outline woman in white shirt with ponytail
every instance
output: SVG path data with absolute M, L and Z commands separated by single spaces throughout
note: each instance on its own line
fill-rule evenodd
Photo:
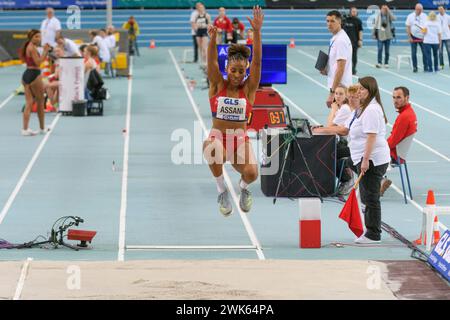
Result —
M 360 190 L 361 200 L 365 207 L 365 219 L 366 233 L 354 241 L 357 243 L 380 243 L 381 239 L 381 217 L 380 190 L 381 182 L 390 161 L 390 150 L 385 137 L 387 119 L 381 101 L 380 94 L 376 79 L 372 77 L 364 77 L 359 80 L 360 87 L 359 90 L 361 105 L 346 122 L 344 127 L 339 126 L 339 134 L 345 135 L 349 135 L 349 145 L 352 162 L 357 169 L 358 174 L 364 174 L 359 184 Z

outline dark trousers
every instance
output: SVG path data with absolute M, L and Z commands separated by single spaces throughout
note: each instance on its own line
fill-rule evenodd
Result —
M 194 47 L 194 61 L 192 62 L 197 62 L 198 60 L 198 45 L 196 39 L 196 35 L 192 35 Z
M 358 43 L 352 43 L 352 73 L 355 74 L 356 74 L 357 56 L 358 47 Z
M 386 40 L 382 41 L 378 40 L 377 42 L 378 52 L 378 64 L 382 64 L 383 59 L 382 61 L 383 46 L 385 50 L 385 55 L 384 64 L 389 64 L 389 58 L 390 40 Z
M 339 182 L 343 183 L 348 182 L 351 178 L 350 174 L 347 172 L 346 168 L 348 168 L 348 161 L 343 161 L 344 159 L 348 159 L 350 156 L 350 150 L 346 142 L 340 142 L 343 140 L 339 140 L 337 144 L 336 154 L 337 164 L 336 176 L 339 178 L 339 175 L 342 170 L 342 175 Z
M 450 40 L 442 40 L 442 44 L 439 50 L 439 57 L 440 65 L 443 66 L 444 64 L 444 58 L 443 54 L 444 48 L 445 47 L 447 52 L 449 64 L 450 66 Z
M 421 46 L 420 47 L 422 53 L 424 69 L 426 64 L 424 49 L 423 44 L 423 42 L 412 42 L 411 45 L 411 53 L 413 65 L 414 70 L 415 68 L 416 70 L 418 66 L 417 57 L 417 46 Z M 421 40 L 419 39 L 412 36 L 412 39 L 415 40 Z
M 381 182 L 383 177 L 386 172 L 389 163 L 377 166 L 374 166 L 372 160 L 369 163 L 369 168 L 359 182 L 361 201 L 366 207 L 364 216 L 365 220 L 366 231 L 365 236 L 372 240 L 381 240 L 381 216 L 380 193 Z M 357 166 L 358 176 L 361 171 L 361 161 Z
M 137 40 L 136 38 L 129 38 L 129 49 L 130 55 L 135 55 L 140 56 L 139 51 Z
M 424 69 L 428 72 L 432 72 L 434 66 L 434 71 L 438 71 L 438 58 L 439 44 L 424 44 L 425 61 L 425 65 Z

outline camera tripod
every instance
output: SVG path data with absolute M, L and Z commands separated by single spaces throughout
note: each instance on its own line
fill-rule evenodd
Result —
M 316 194 L 315 194 L 323 203 L 323 199 L 319 191 L 315 180 L 309 167 L 308 163 L 301 147 L 297 139 L 297 133 L 301 132 L 305 138 L 312 138 L 312 134 L 309 125 L 306 119 L 305 122 L 307 127 L 299 128 L 297 124 L 298 123 L 294 124 L 290 115 L 289 107 L 286 104 L 287 115 L 290 123 L 287 127 L 289 131 L 289 135 L 286 143 L 287 145 L 281 169 L 275 194 L 273 201 L 273 204 L 275 204 L 277 199 L 280 187 L 282 182 L 286 164 L 288 157 L 291 151 L 293 156 L 294 154 L 292 148 L 296 146 L 298 150 L 305 165 L 307 171 L 311 178 Z M 299 176 L 298 178 L 304 187 L 305 185 Z
M 52 245 L 55 250 L 59 246 L 63 246 L 71 249 L 76 251 L 80 250 L 77 247 L 64 242 L 64 234 L 67 229 L 74 225 L 77 226 L 85 221 L 81 218 L 76 216 L 65 216 L 56 220 L 52 227 L 49 239 L 44 241 L 38 242 L 28 242 L 18 246 L 19 249 L 26 248 L 30 248 L 47 244 Z M 60 222 L 58 226 L 56 226 L 58 222 Z

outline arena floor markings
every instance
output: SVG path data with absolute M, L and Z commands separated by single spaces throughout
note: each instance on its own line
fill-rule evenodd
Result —
M 20 136 L 22 96 L 12 97 L 0 110 L 0 169 L 0 211 L 4 208 L 15 189 L 16 194 L 0 225 L 0 237 L 14 243 L 30 241 L 40 235 L 46 236 L 53 222 L 61 216 L 74 215 L 82 217 L 85 221 L 79 228 L 98 231 L 91 250 L 75 252 L 66 249 L 48 250 L 44 249 L 4 250 L 0 252 L 0 260 L 24 260 L 28 257 L 38 260 L 92 261 L 117 260 L 119 256 L 119 235 L 123 232 L 123 260 L 163 259 L 255 259 L 334 260 L 411 260 L 410 250 L 384 232 L 382 245 L 378 247 L 332 246 L 333 242 L 352 243 L 353 235 L 338 217 L 342 204 L 328 199 L 322 205 L 322 248 L 315 250 L 298 249 L 298 205 L 296 201 L 280 198 L 276 204 L 262 194 L 259 180 L 251 187 L 254 197 L 252 212 L 243 218 L 236 209 L 231 217 L 223 218 L 218 211 L 215 183 L 205 162 L 195 164 L 201 157 L 201 147 L 204 136 L 202 124 L 209 129 L 212 122 L 204 77 L 197 64 L 183 62 L 184 47 L 143 49 L 141 57 L 133 59 L 133 78 L 106 79 L 112 98 L 105 103 L 105 116 L 80 118 L 61 116 L 48 137 L 42 136 L 27 138 Z M 450 133 L 447 89 L 450 84 L 450 70 L 441 71 L 442 75 L 413 73 L 404 63 L 397 72 L 395 58 L 409 49 L 392 46 L 391 69 L 375 69 L 374 46 L 359 50 L 358 76 L 374 75 L 383 89 L 382 98 L 389 121 L 393 123 L 396 117 L 390 94 L 394 86 L 405 85 L 410 89 L 419 121 L 419 131 L 410 153 L 409 165 L 415 203 L 404 204 L 402 194 L 391 187 L 382 199 L 383 220 L 394 227 L 408 239 L 413 240 L 419 236 L 422 218 L 418 206 L 424 206 L 428 189 L 435 191 L 437 205 L 450 205 L 448 178 L 450 171 L 448 137 Z M 328 111 L 324 103 L 326 97 L 325 78 L 316 72 L 313 59 L 320 48 L 299 46 L 288 51 L 288 84 L 276 86 L 295 117 L 311 117 L 324 123 Z M 0 69 L 0 105 L 17 86 L 23 70 L 19 67 Z M 173 151 L 181 140 L 185 136 L 191 143 L 186 152 L 191 164 L 173 163 Z M 24 173 L 44 138 L 48 138 L 25 178 Z M 226 165 L 230 180 L 236 190 L 239 177 L 230 166 Z M 126 206 L 124 206 L 124 151 L 128 159 L 126 177 Z M 397 187 L 401 186 L 399 172 L 395 170 L 388 174 Z M 46 120 L 49 124 L 56 119 L 54 114 L 46 114 Z M 450 225 L 448 216 L 441 219 L 442 227 Z M 130 118 L 129 132 L 125 132 L 128 109 Z M 31 127 L 37 127 L 37 119 L 33 114 Z M 259 141 L 252 140 L 254 149 L 257 153 Z M 129 140 L 128 149 L 124 149 L 127 133 Z M 23 183 L 17 191 L 17 186 L 22 177 Z

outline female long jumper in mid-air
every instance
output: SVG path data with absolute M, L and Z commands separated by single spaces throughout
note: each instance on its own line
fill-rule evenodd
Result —
M 242 211 L 249 212 L 252 205 L 252 196 L 247 186 L 257 179 L 258 173 L 257 164 L 247 132 L 247 121 L 253 105 L 260 80 L 261 74 L 262 47 L 261 40 L 261 32 L 264 16 L 260 7 L 256 5 L 253 9 L 253 19 L 247 18 L 254 32 L 252 62 L 248 63 L 251 52 L 247 46 L 238 44 L 231 45 L 228 50 L 228 62 L 226 66 L 227 76 L 224 80 L 219 68 L 217 46 L 216 42 L 217 28 L 209 25 L 208 32 L 210 39 L 207 55 L 207 73 L 210 85 L 209 95 L 213 124 L 210 134 L 203 146 L 204 157 L 208 162 L 210 169 L 217 182 L 219 210 L 225 216 L 230 215 L 233 210 L 229 192 L 226 187 L 223 175 L 223 165 L 226 161 L 230 161 L 234 169 L 242 175 L 239 183 L 240 189 L 240 198 L 239 205 Z M 250 67 L 249 76 L 245 80 L 246 70 Z

